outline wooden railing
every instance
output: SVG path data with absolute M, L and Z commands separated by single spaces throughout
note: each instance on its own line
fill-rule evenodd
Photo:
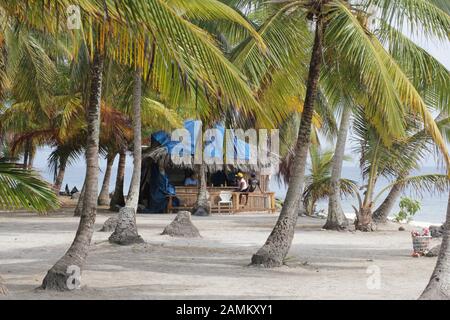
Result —
M 232 196 L 231 213 L 233 214 L 241 212 L 268 212 L 272 213 L 275 212 L 275 197 L 273 192 L 260 192 L 259 190 L 254 192 L 235 192 L 235 187 L 208 187 L 209 199 L 211 205 L 211 209 L 213 213 L 219 212 L 218 207 L 218 203 L 220 199 L 220 193 L 223 191 L 231 192 Z M 197 199 L 198 191 L 198 187 L 176 187 L 176 195 L 168 196 L 168 201 L 167 212 L 171 213 L 177 210 L 185 210 L 190 211 L 193 207 Z M 179 199 L 181 205 L 177 206 L 173 206 L 173 200 L 175 197 Z

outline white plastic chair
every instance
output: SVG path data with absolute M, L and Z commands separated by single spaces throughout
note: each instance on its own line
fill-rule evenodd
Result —
M 226 205 L 228 208 L 228 212 L 231 213 L 232 205 L 232 193 L 230 192 L 225 191 L 221 191 L 219 195 L 220 199 L 218 203 L 218 212 L 220 215 L 222 205 Z

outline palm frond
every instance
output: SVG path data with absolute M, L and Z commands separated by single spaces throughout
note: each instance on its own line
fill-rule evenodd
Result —
M 50 186 L 39 178 L 36 173 L 16 167 L 12 164 L 0 163 L 0 208 L 5 210 L 22 209 L 30 209 L 42 213 L 52 209 L 56 209 L 59 205 L 59 203 L 54 192 Z

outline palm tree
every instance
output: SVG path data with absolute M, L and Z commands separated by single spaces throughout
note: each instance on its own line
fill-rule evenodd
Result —
M 396 201 L 403 190 L 402 182 L 413 169 L 417 169 L 417 163 L 419 162 L 434 151 L 434 145 L 430 136 L 426 130 L 422 129 L 416 132 L 406 139 L 395 145 L 396 148 L 400 148 L 401 151 L 394 153 L 401 155 L 401 159 L 407 159 L 411 161 L 403 161 L 403 164 L 397 167 L 396 180 L 385 199 L 383 201 L 373 213 L 373 220 L 377 223 L 385 223 Z M 446 117 L 441 114 L 435 120 L 439 128 L 445 133 L 448 129 L 450 121 L 450 117 Z
M 310 174 L 306 178 L 305 189 L 303 195 L 303 203 L 308 215 L 313 215 L 315 211 L 315 206 L 317 201 L 330 196 L 331 191 L 333 187 L 331 174 L 334 155 L 332 151 L 322 151 L 318 145 L 312 145 L 310 148 L 310 157 L 311 161 L 310 170 Z M 344 195 L 352 195 L 356 186 L 356 182 L 348 179 L 341 179 L 339 181 L 339 196 Z
M 448 39 L 447 27 L 450 22 L 449 17 L 431 2 L 410 5 L 410 0 L 394 4 L 385 0 L 352 2 L 340 0 L 303 2 L 299 1 L 287 1 L 280 3 L 256 1 L 252 8 L 269 8 L 268 12 L 274 12 L 259 29 L 265 32 L 275 25 L 275 21 L 285 18 L 284 12 L 289 12 L 289 16 L 298 19 L 308 19 L 314 23 L 315 38 L 310 52 L 311 56 L 302 116 L 302 123 L 299 130 L 295 154 L 293 176 L 289 185 L 285 203 L 275 227 L 264 245 L 252 258 L 252 263 L 269 267 L 281 265 L 289 249 L 294 234 L 299 196 L 302 192 L 306 162 L 306 156 L 309 145 L 311 120 L 317 96 L 319 78 L 324 84 L 334 68 L 320 68 L 323 61 L 329 65 L 329 59 L 323 59 L 324 55 L 334 55 L 336 61 L 345 66 L 346 73 L 341 75 L 341 82 L 350 79 L 358 79 L 365 88 L 365 99 L 356 103 L 365 105 L 368 114 L 376 125 L 377 130 L 384 133 L 383 139 L 387 140 L 393 137 L 401 137 L 405 133 L 403 117 L 407 109 L 422 116 L 427 129 L 444 155 L 447 164 L 450 160 L 445 143 L 428 110 L 424 99 L 419 93 L 420 80 L 417 76 L 410 80 L 407 75 L 412 68 L 414 56 L 410 54 L 406 60 L 409 64 L 409 68 L 405 68 L 405 63 L 401 63 L 398 55 L 390 53 L 383 45 L 383 40 L 387 43 L 398 43 L 401 33 L 397 31 L 405 20 L 405 11 L 412 24 L 424 26 L 425 36 L 435 35 L 442 39 Z M 367 25 L 368 18 L 375 18 L 378 23 L 390 26 L 389 32 L 383 28 L 374 32 L 373 27 Z M 409 52 L 419 52 L 418 48 L 408 44 L 407 51 L 402 40 L 401 50 Z M 416 62 L 427 70 L 432 70 L 434 65 L 424 67 L 425 63 L 419 58 Z M 256 74 L 262 66 L 252 67 L 250 73 Z M 442 80 L 438 86 L 442 93 L 443 84 L 446 80 Z M 285 34 L 278 29 L 279 38 Z M 370 13 L 372 6 L 375 7 L 374 14 Z M 424 10 L 417 10 L 418 6 Z
M 109 238 L 110 243 L 124 244 L 140 243 L 144 242 L 141 236 L 138 234 L 136 222 L 136 215 L 139 198 L 141 179 L 142 149 L 141 137 L 142 133 L 141 124 L 141 110 L 142 88 L 142 73 L 139 68 L 135 71 L 133 95 L 133 128 L 134 132 L 133 147 L 133 172 L 131 180 L 130 187 L 125 205 L 119 212 L 119 218 L 114 232 Z
M 431 153 L 435 147 L 431 135 L 423 127 L 422 123 L 413 116 L 406 117 L 407 127 L 407 136 L 401 139 L 391 141 L 389 145 L 384 144 L 381 136 L 369 121 L 363 109 L 359 108 L 355 112 L 354 126 L 355 138 L 359 142 L 354 150 L 361 155 L 360 162 L 365 184 L 362 188 L 365 192 L 362 198 L 357 191 L 359 207 L 354 209 L 357 215 L 355 223 L 356 229 L 364 231 L 373 231 L 376 227 L 372 219 L 372 209 L 374 204 L 384 191 L 392 187 L 401 192 L 408 186 L 413 187 L 417 190 L 421 189 L 435 189 L 439 191 L 445 191 L 447 180 L 446 175 L 434 175 L 412 176 L 407 175 L 412 171 L 419 169 L 421 160 Z M 396 180 L 375 197 L 374 193 L 376 183 L 380 176 Z M 437 122 L 438 128 L 445 130 L 448 123 L 448 119 Z
M 113 152 L 108 152 L 106 156 L 106 162 L 107 160 L 106 167 L 104 177 L 101 189 L 99 194 L 98 201 L 98 205 L 109 205 L 110 203 L 109 189 L 113 163 L 114 163 L 114 159 L 116 158 L 117 153 Z
M 330 188 L 328 210 L 327 221 L 323 227 L 324 229 L 333 230 L 345 230 L 348 226 L 348 221 L 343 212 L 340 201 L 341 187 L 340 182 L 343 162 L 344 160 L 345 144 L 350 123 L 350 120 L 352 112 L 351 107 L 347 105 L 348 106 L 343 106 L 343 112 L 342 112 L 340 125 L 337 137 L 335 150 L 332 162 L 332 166 L 330 184 Z
M 97 206 L 98 170 L 99 142 L 100 112 L 102 80 L 103 65 L 104 59 L 103 54 L 96 50 L 93 59 L 91 67 L 91 85 L 89 103 L 87 111 L 87 127 L 86 162 L 87 168 L 84 188 L 83 205 L 80 222 L 75 239 L 66 253 L 47 273 L 41 286 L 42 289 L 67 290 L 68 266 L 75 265 L 80 267 L 84 265 L 87 256 L 90 243 L 94 229 L 95 218 Z

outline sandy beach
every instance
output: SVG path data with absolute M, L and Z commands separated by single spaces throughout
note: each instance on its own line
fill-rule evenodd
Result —
M 175 217 L 171 214 L 149 215 L 138 215 L 137 220 L 140 234 L 146 239 L 146 244 L 124 247 L 108 244 L 109 233 L 95 232 L 87 264 L 83 273 L 81 289 L 63 293 L 35 290 L 40 284 L 46 272 L 57 259 L 61 257 L 72 241 L 79 220 L 71 216 L 73 208 L 64 210 L 44 217 L 28 213 L 0 213 L 0 273 L 11 293 L 5 299 L 416 299 L 425 286 L 436 262 L 435 258 L 411 258 L 411 239 L 409 231 L 398 231 L 398 224 L 391 224 L 384 229 L 373 233 L 325 231 L 321 229 L 324 219 L 300 217 L 297 226 L 295 238 L 285 266 L 274 269 L 267 269 L 247 266 L 253 253 L 262 245 L 275 223 L 276 215 L 259 214 L 201 217 L 192 217 L 202 236 L 202 239 L 178 239 L 160 235 L 165 226 Z M 97 216 L 96 230 L 100 229 L 103 222 L 114 214 L 101 209 Z M 407 225 L 407 230 L 414 228 Z M 374 275 L 378 277 L 373 283 Z

